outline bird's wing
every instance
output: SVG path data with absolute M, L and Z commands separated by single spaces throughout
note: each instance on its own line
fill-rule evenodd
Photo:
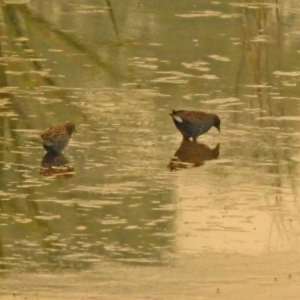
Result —
M 50 128 L 40 135 L 45 143 L 50 144 L 54 141 L 56 141 L 60 139 L 61 133 L 57 128 L 56 126 L 51 126 Z
M 184 121 L 186 121 L 195 125 L 202 125 L 203 123 L 204 122 L 210 119 L 210 117 L 207 113 L 199 111 L 190 111 L 180 110 L 182 111 L 173 112 L 173 116 L 174 115 L 180 118 Z

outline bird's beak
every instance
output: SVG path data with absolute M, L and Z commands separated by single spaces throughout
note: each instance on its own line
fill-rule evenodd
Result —
M 217 128 L 220 133 L 221 131 L 220 126 L 216 126 L 216 128 Z

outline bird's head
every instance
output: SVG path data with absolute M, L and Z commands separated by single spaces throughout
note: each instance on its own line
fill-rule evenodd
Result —
M 65 127 L 69 135 L 73 135 L 71 134 L 75 131 L 76 133 L 76 129 L 74 123 L 68 121 L 68 122 L 65 123 Z

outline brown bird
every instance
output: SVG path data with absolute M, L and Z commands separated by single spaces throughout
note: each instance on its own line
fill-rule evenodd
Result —
M 213 126 L 217 128 L 220 133 L 220 122 L 221 124 L 220 118 L 216 115 L 211 113 L 207 113 L 200 111 L 193 111 L 181 110 L 177 111 L 173 110 L 170 114 L 176 127 L 182 133 L 184 141 L 192 138 L 196 142 L 197 137 L 205 133 L 210 130 Z
M 67 122 L 63 125 L 56 125 L 52 126 L 47 130 L 43 133 L 42 132 L 41 137 L 43 141 L 43 145 L 44 149 L 48 152 L 59 154 L 61 153 L 68 144 L 73 132 L 76 131 L 74 123 L 70 122 Z

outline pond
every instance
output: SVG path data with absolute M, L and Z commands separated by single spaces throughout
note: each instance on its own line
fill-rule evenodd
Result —
M 300 2 L 291 0 L 237 1 L 201 1 L 85 0 L 67 1 L 7 0 L 1 2 L 0 77 L 0 298 L 5 299 L 211 299 L 298 299 L 300 279 L 299 275 L 300 211 L 300 77 Z M 221 118 L 221 133 L 214 128 L 193 142 L 184 141 L 169 115 L 174 108 L 216 113 Z M 40 134 L 54 124 L 62 124 L 67 121 L 75 122 L 76 128 L 68 146 L 60 156 L 51 161 L 42 147 Z

